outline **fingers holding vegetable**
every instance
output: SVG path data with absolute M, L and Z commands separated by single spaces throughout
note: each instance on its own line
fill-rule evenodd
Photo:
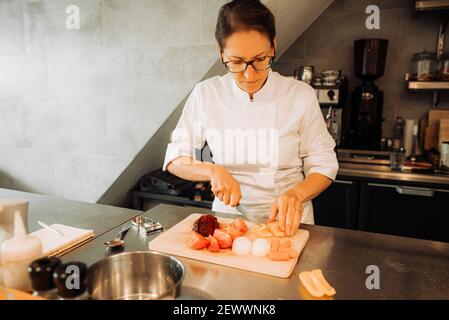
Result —
M 275 222 L 276 218 L 279 222 L 279 228 L 288 236 L 294 235 L 299 228 L 302 216 L 302 201 L 293 191 L 288 191 L 282 195 L 274 201 L 271 207 L 270 215 L 267 223 Z

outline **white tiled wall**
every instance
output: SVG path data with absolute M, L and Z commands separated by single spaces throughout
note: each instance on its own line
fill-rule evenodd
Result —
M 217 59 L 217 51 L 212 37 L 206 30 L 216 18 L 218 6 L 225 1 L 213 3 L 197 0 L 37 0 L 30 1 L 6 0 L 0 2 L 0 187 L 4 187 L 57 195 L 79 200 L 96 201 L 109 187 L 187 94 L 196 82 L 200 80 Z M 64 24 L 67 17 L 65 10 L 68 5 L 77 5 L 80 9 L 81 30 L 68 30 Z M 202 42 L 202 25 L 205 33 Z
M 173 113 L 196 83 L 206 75 L 211 76 L 225 71 L 221 65 L 217 65 L 218 51 L 215 43 L 214 32 L 218 8 L 228 0 L 0 0 L 0 187 L 55 195 L 73 199 L 94 202 L 101 198 L 108 203 L 127 193 L 144 173 L 159 166 L 172 127 L 177 121 Z M 263 0 L 277 17 L 279 53 L 284 51 L 333 0 L 300 1 L 296 0 Z M 80 7 L 80 30 L 68 30 L 65 26 L 67 4 Z M 158 142 L 151 139 L 157 133 Z

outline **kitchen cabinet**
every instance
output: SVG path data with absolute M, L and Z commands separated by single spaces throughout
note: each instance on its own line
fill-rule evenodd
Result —
M 331 186 L 316 198 L 313 201 L 315 223 L 319 225 L 350 229 L 357 229 L 357 218 L 359 182 L 355 180 L 337 179 Z
M 372 232 L 431 240 L 449 242 L 449 187 L 445 185 L 438 185 L 409 182 L 339 176 L 333 184 L 313 201 L 314 209 L 315 223 L 319 225 Z
M 436 188 L 430 187 L 418 187 L 399 184 L 364 182 L 360 186 L 360 200 L 358 220 L 358 229 L 366 231 L 396 235 L 439 241 L 449 242 L 449 189 Z

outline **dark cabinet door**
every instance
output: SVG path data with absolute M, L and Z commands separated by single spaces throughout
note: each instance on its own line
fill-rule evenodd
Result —
M 361 194 L 359 212 L 359 229 L 367 231 L 397 235 L 432 240 L 449 242 L 449 190 L 429 188 L 420 188 L 401 185 L 370 183 L 363 183 L 361 186 Z
M 358 182 L 349 180 L 337 179 L 331 186 L 316 198 L 313 201 L 315 224 L 319 225 L 342 228 L 353 229 L 357 229 L 357 215 L 358 193 Z

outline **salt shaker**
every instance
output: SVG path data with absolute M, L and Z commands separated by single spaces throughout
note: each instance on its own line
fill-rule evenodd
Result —
M 28 268 L 28 272 L 30 277 L 33 290 L 33 296 L 38 296 L 47 299 L 57 299 L 57 291 L 53 279 L 53 273 L 58 266 L 62 264 L 59 258 L 53 257 L 45 257 L 36 260 L 31 263 Z
M 56 286 L 58 292 L 59 300 L 87 300 L 89 296 L 87 290 L 87 271 L 88 269 L 85 263 L 79 262 L 67 262 L 69 263 L 62 264 L 54 271 L 53 276 L 54 282 Z

